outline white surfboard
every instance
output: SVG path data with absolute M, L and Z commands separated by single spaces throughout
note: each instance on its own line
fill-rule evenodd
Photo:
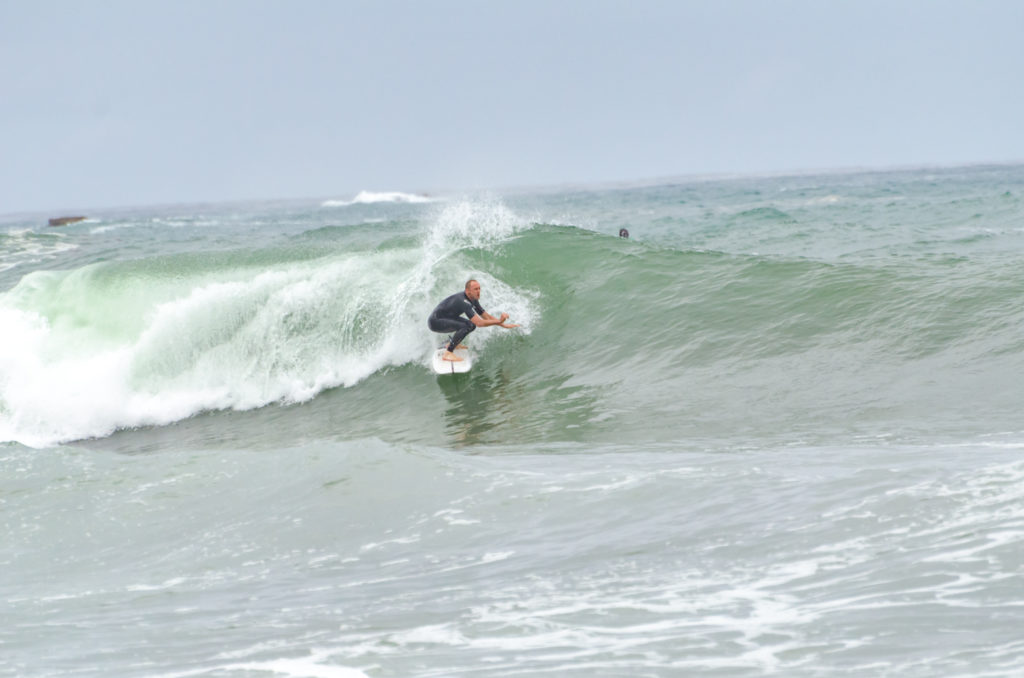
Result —
M 473 355 L 471 351 L 461 349 L 456 351 L 456 355 L 464 359 L 460 361 L 447 361 L 442 358 L 447 348 L 443 347 L 434 352 L 432 359 L 432 367 L 436 374 L 453 374 L 470 372 L 473 362 Z

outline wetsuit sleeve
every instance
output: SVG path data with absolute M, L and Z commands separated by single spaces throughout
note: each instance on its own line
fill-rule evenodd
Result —
M 473 301 L 472 305 L 475 311 L 483 318 L 485 311 L 479 303 L 478 301 Z

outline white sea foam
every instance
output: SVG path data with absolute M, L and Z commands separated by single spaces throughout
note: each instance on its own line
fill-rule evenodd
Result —
M 367 678 L 366 674 L 356 669 L 337 665 L 328 665 L 320 663 L 313 658 L 302 658 L 300 659 L 279 659 L 268 661 L 229 665 L 223 668 L 230 670 L 237 670 L 263 672 L 270 672 L 300 678 Z
M 91 235 L 100 235 L 118 230 L 135 228 L 139 226 L 139 224 L 134 222 L 125 221 L 120 223 L 106 224 L 95 227 L 89 230 Z
M 391 203 L 425 203 L 436 202 L 438 198 L 423 194 L 414 194 L 399 192 L 382 192 L 362 191 L 350 200 L 327 200 L 322 203 L 321 207 L 342 207 L 360 204 Z
M 48 234 L 44 236 L 38 235 L 30 229 L 10 229 L 6 234 L 0 254 L 0 272 L 19 266 L 37 264 L 54 258 L 65 252 L 76 250 L 80 246 L 66 240 L 64 234 Z
M 154 678 L 190 678 L 194 676 L 215 675 L 225 672 L 247 672 L 268 673 L 301 678 L 368 678 L 364 672 L 347 666 L 323 663 L 329 660 L 330 655 L 320 652 L 307 657 L 295 658 L 285 658 L 220 665 L 190 670 L 156 674 L 152 674 Z M 267 643 L 268 648 L 275 645 Z
M 140 584 L 130 585 L 126 587 L 126 591 L 136 592 L 140 592 L 164 590 L 173 588 L 185 583 L 186 579 L 182 577 L 175 577 L 158 584 Z
M 362 552 L 378 549 L 389 544 L 402 544 L 402 545 L 414 543 L 420 541 L 420 535 L 415 535 L 413 536 L 396 538 L 391 540 L 387 540 L 382 542 L 372 542 L 364 545 L 359 549 Z

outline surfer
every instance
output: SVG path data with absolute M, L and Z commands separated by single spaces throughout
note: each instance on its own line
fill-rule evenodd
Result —
M 493 317 L 483 309 L 479 302 L 481 287 L 479 282 L 471 278 L 466 284 L 463 292 L 454 294 L 441 301 L 428 318 L 428 326 L 432 331 L 440 333 L 454 333 L 443 356 L 446 361 L 463 361 L 454 351 L 467 348 L 460 343 L 466 336 L 476 328 L 496 325 L 506 328 L 515 328 L 519 325 L 507 323 L 509 317 L 507 313 L 502 313 L 500 318 Z

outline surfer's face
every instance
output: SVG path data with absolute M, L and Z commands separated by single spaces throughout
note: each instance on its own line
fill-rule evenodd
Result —
M 479 300 L 481 288 L 479 282 L 472 282 L 466 289 L 466 295 L 472 300 Z

